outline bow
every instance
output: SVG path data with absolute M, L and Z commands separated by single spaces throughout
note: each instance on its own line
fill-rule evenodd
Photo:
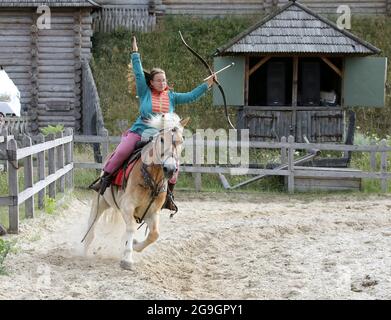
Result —
M 210 75 L 214 73 L 212 69 L 208 64 L 203 57 L 202 57 L 192 48 L 187 44 L 182 35 L 181 31 L 179 31 L 180 36 L 183 43 L 189 51 L 199 59 L 203 65 L 207 68 Z M 225 114 L 228 122 L 231 127 L 236 130 L 236 129 L 232 123 L 229 116 L 226 101 L 226 97 L 223 89 L 221 85 L 217 80 L 218 79 L 214 79 L 214 81 L 218 87 L 223 99 L 225 111 Z

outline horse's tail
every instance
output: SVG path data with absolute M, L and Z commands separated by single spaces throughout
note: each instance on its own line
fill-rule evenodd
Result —
M 99 216 L 99 201 L 101 196 L 98 192 L 96 200 L 95 199 L 92 201 L 96 201 L 95 207 L 96 205 L 96 210 L 94 219 L 90 225 L 86 233 L 83 238 L 82 237 L 81 243 L 83 243 L 89 233 L 97 220 Z

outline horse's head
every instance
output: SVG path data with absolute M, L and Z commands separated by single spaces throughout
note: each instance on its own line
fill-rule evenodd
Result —
M 179 163 L 179 158 L 182 150 L 183 138 L 183 131 L 190 119 L 188 118 L 181 120 L 177 114 L 171 113 L 161 114 L 154 116 L 148 121 L 148 125 L 158 131 L 153 137 L 152 143 L 146 146 L 146 149 L 143 150 L 142 161 L 148 165 L 157 165 L 162 167 L 166 179 L 170 179 L 178 169 Z

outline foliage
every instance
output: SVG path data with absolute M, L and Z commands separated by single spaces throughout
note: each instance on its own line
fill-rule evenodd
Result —
M 55 126 L 50 125 L 46 126 L 48 127 L 40 128 L 41 133 L 45 136 L 49 135 L 50 134 L 56 134 L 62 132 L 64 130 L 64 126 L 59 124 Z
M 6 274 L 6 271 L 3 265 L 4 262 L 6 257 L 10 251 L 11 249 L 11 243 L 8 241 L 0 238 L 0 275 L 2 275 Z
M 381 155 L 378 151 L 375 155 L 374 159 L 374 163 L 375 167 L 371 169 L 371 154 L 368 152 L 352 152 L 351 167 L 360 169 L 367 172 L 371 172 L 375 171 L 379 172 L 381 167 Z M 355 135 L 354 145 L 378 145 L 382 139 L 381 139 L 375 134 L 363 134 L 359 132 Z M 363 179 L 363 186 L 362 191 L 370 193 L 377 192 L 381 192 L 381 183 L 379 179 Z M 391 151 L 387 155 L 387 169 L 390 170 L 391 166 Z M 391 137 L 387 135 L 385 139 L 388 146 L 391 146 Z M 388 180 L 388 188 L 387 192 L 391 191 L 391 182 Z
M 377 47 L 382 50 L 380 56 L 391 57 L 391 17 L 379 16 L 374 17 L 353 17 L 352 22 L 352 30 L 355 34 L 376 46 Z M 386 88 L 387 97 L 386 98 L 386 107 L 381 109 L 377 108 L 360 108 L 356 110 L 357 118 L 357 124 L 363 132 L 367 132 L 370 134 L 375 134 L 377 136 L 384 137 L 390 133 L 391 113 L 391 88 L 390 84 L 391 78 L 391 67 L 388 63 L 387 77 L 388 81 Z
M 56 200 L 47 196 L 45 196 L 44 199 L 44 209 L 46 213 L 51 215 L 52 214 L 55 212 L 56 206 Z
M 0 195 L 3 195 L 8 193 L 8 176 L 6 172 L 0 172 Z

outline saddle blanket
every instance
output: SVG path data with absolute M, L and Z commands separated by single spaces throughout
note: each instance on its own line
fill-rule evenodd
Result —
M 122 168 L 121 168 L 116 175 L 114 179 L 112 184 L 121 187 L 123 182 L 124 173 L 124 169 Z M 137 161 L 135 161 L 130 164 L 129 165 L 126 169 L 125 176 L 127 180 L 129 176 L 129 175 Z

